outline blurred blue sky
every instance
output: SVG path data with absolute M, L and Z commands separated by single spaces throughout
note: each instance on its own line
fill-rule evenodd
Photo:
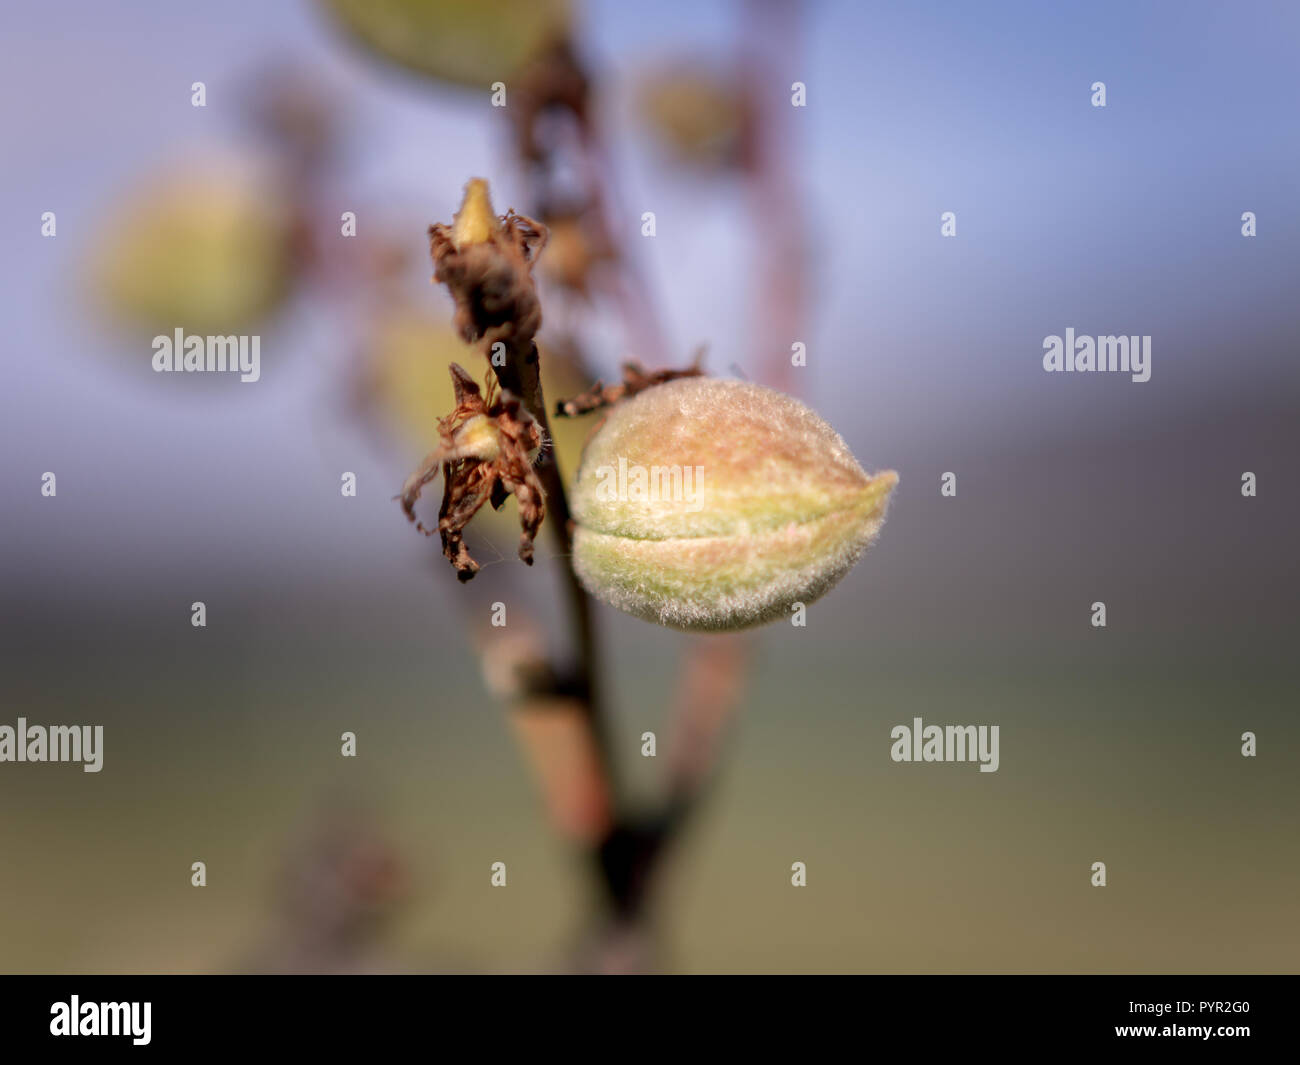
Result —
M 1297 249 L 1300 245 L 1300 5 L 1288 3 L 879 4 L 818 2 L 806 5 L 806 40 L 773 75 L 780 94 L 797 78 L 809 86 L 793 168 L 806 195 L 817 257 L 802 391 L 843 433 L 866 465 L 925 474 L 985 449 L 1029 449 L 1121 420 L 1181 425 L 1210 401 L 1240 408 L 1295 393 Z M 373 453 L 333 409 L 344 345 L 328 309 L 306 305 L 263 332 L 263 379 L 256 387 L 162 388 L 148 369 L 149 346 L 111 331 L 85 311 L 78 286 L 80 255 L 104 212 L 139 176 L 191 149 L 240 137 L 234 98 L 245 75 L 281 55 L 320 65 L 349 105 L 360 134 L 337 186 L 340 211 L 358 203 L 410 204 L 410 240 L 421 247 L 427 222 L 450 217 L 467 175 L 493 175 L 501 208 L 518 189 L 486 94 L 436 90 L 349 48 L 309 3 L 103 4 L 91 0 L 17 7 L 6 13 L 0 122 L 8 149 L 0 187 L 6 237 L 0 274 L 6 372 L 0 469 L 6 498 L 27 497 L 43 469 L 61 470 L 60 491 L 81 500 L 123 560 L 189 567 L 188 545 L 240 536 L 286 565 L 352 559 L 352 546 L 301 536 L 333 520 L 338 469 L 358 470 L 367 506 L 353 521 L 386 541 L 404 533 L 387 500 L 405 472 Z M 635 77 L 652 63 L 681 53 L 724 61 L 734 54 L 738 6 L 727 2 L 584 3 L 582 44 L 604 85 L 598 103 L 614 144 L 630 234 L 644 209 L 657 211 L 658 237 L 637 243 L 677 350 L 708 342 L 712 367 L 753 366 L 745 321 L 753 306 L 744 255 L 764 253 L 760 232 L 735 186 L 684 179 L 664 166 L 629 121 Z M 1068 381 L 1040 370 L 1042 337 L 1065 330 L 1153 334 L 1153 380 L 1140 386 L 1115 377 Z M 77 571 L 77 526 L 33 523 L 26 503 L 14 511 L 5 564 L 23 569 L 64 536 L 63 565 Z M 172 531 L 158 544 L 143 513 L 145 499 Z M 1260 235 L 1249 241 L 1239 234 L 1241 211 L 1256 211 Z M 43 210 L 58 211 L 58 239 L 38 235 Z M 939 214 L 957 212 L 957 239 L 939 237 Z M 189 84 L 207 83 L 208 108 L 190 107 Z M 1089 106 L 1092 81 L 1107 83 L 1108 107 Z M 202 554 L 218 569 L 246 564 Z M 403 559 L 426 548 L 410 536 Z M 625 352 L 600 352 L 607 367 Z

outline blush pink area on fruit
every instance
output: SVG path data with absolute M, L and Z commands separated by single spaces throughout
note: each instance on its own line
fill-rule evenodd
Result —
M 659 385 L 615 407 L 587 444 L 574 488 L 574 566 L 587 591 L 606 603 L 650 621 L 685 630 L 724 631 L 745 628 L 788 616 L 794 604 L 815 602 L 853 566 L 880 531 L 897 474 L 891 471 L 869 476 L 857 462 L 839 435 L 812 410 L 787 395 L 746 382 L 693 378 Z

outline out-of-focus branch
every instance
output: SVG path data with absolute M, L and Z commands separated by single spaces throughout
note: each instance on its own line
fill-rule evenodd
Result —
M 605 766 L 606 753 L 597 741 L 597 730 L 592 727 L 594 709 L 580 690 L 566 691 L 566 682 L 547 659 L 544 637 L 532 620 L 515 607 L 508 628 L 485 630 L 477 642 L 488 688 L 511 708 L 510 723 L 537 779 L 549 819 L 561 835 L 595 852 L 612 829 L 613 799 Z
M 750 641 L 745 636 L 696 636 L 685 653 L 670 723 L 668 761 L 670 777 L 668 784 L 668 805 L 680 816 L 705 789 L 720 758 L 726 728 L 743 695 L 745 674 L 750 656 Z
M 560 40 L 525 73 L 514 98 L 515 145 L 532 183 L 532 201 L 543 220 L 574 221 L 587 243 L 573 259 L 582 269 L 561 271 L 561 280 L 585 297 L 590 281 L 616 295 L 628 328 L 649 363 L 663 365 L 667 355 L 643 278 L 613 235 L 607 214 L 612 199 L 611 168 L 589 106 L 589 82 L 570 43 Z M 597 866 L 619 920 L 609 942 L 623 943 L 621 929 L 639 926 L 649 912 L 664 857 L 716 774 L 728 727 L 741 700 L 752 643 L 745 637 L 696 637 L 686 645 L 671 716 L 667 762 L 668 778 L 663 807 L 643 818 L 618 809 L 612 800 L 604 809 L 614 811 L 598 849 Z M 745 174 L 756 218 L 766 219 L 764 253 L 750 257 L 755 271 L 755 343 L 766 384 L 791 390 L 790 345 L 797 339 L 804 308 L 806 255 L 793 180 L 788 166 L 787 115 L 777 109 L 770 49 L 796 40 L 798 16 L 793 4 L 751 0 L 745 8 L 749 45 L 759 62 L 743 64 L 751 79 L 744 87 L 752 107 L 746 129 Z M 573 834 L 590 836 L 602 820 L 591 812 L 602 806 L 580 782 L 593 779 L 592 765 L 602 760 L 610 780 L 591 675 L 589 685 L 592 727 L 587 734 L 600 741 L 589 750 L 572 716 L 542 708 L 515 714 L 516 730 L 532 758 L 554 819 Z M 542 419 L 536 348 L 508 347 L 507 366 L 497 370 L 502 385 L 524 397 L 527 408 Z M 552 458 L 544 478 L 554 531 L 564 528 L 561 550 L 568 552 L 567 519 L 562 486 Z M 579 586 L 570 580 L 571 612 L 586 647 L 591 641 L 589 605 Z M 564 413 L 576 414 L 618 397 L 599 387 Z M 578 175 L 578 189 L 559 189 L 557 175 Z M 548 695 L 534 694 L 540 708 L 555 705 Z
M 612 202 L 612 169 L 589 104 L 589 82 L 571 45 L 559 42 L 535 62 L 523 79 L 522 105 L 513 111 L 517 151 L 529 171 L 533 202 L 543 218 L 579 219 L 590 241 L 574 286 L 583 296 L 593 281 L 616 296 L 629 331 L 652 364 L 663 365 L 667 356 L 643 279 L 628 252 L 612 237 L 606 210 Z M 646 914 L 664 857 L 715 776 L 729 726 L 740 703 L 752 647 L 749 637 L 695 637 L 685 644 L 669 729 L 668 778 L 663 808 L 642 819 L 619 813 L 601 851 L 601 869 L 625 922 L 638 923 Z M 752 2 L 746 11 L 751 47 L 761 59 L 743 87 L 747 97 L 743 158 L 754 214 L 775 231 L 775 242 L 750 258 L 756 273 L 755 351 L 760 352 L 762 376 L 775 387 L 788 389 L 791 383 L 789 351 L 803 313 L 805 255 L 785 143 L 784 116 L 774 105 L 785 97 L 770 84 L 773 66 L 765 49 L 796 39 L 797 15 L 792 6 Z M 621 398 L 634 389 L 597 387 L 574 399 L 564 414 L 575 415 Z M 558 189 L 556 176 L 578 174 L 578 189 Z
M 648 280 L 618 234 L 623 231 L 625 214 L 615 200 L 612 167 L 591 103 L 590 78 L 572 42 L 559 37 L 522 70 L 516 80 L 510 114 L 514 124 L 516 153 L 525 165 L 534 209 L 544 222 L 574 221 L 585 245 L 586 267 L 565 282 L 585 296 L 590 289 L 605 291 L 614 301 L 621 313 L 633 353 L 656 364 L 669 356 Z
M 764 384 L 788 393 L 797 392 L 790 346 L 801 338 L 807 301 L 808 250 L 806 235 L 808 229 L 801 207 L 803 203 L 790 161 L 800 157 L 791 128 L 795 116 L 801 113 L 791 106 L 787 93 L 791 79 L 780 76 L 801 49 L 800 5 L 790 0 L 747 0 L 743 9 L 746 91 L 750 100 L 747 160 L 747 176 L 753 217 L 763 219 L 761 254 L 750 256 L 755 272 L 753 334 Z

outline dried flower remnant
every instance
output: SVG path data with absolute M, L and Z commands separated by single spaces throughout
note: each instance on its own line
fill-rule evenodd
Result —
M 446 285 L 457 305 L 453 324 L 467 343 L 529 345 L 541 324 L 541 309 L 532 277 L 532 270 L 546 243 L 549 234 L 545 225 L 511 211 L 499 219 L 493 215 L 486 181 L 474 178 L 467 185 L 464 201 L 452 225 L 434 224 L 429 229 L 431 254 L 435 265 L 435 280 Z
M 490 380 L 487 398 L 466 371 L 454 362 L 450 367 L 457 405 L 450 416 L 440 420 L 441 445 L 427 456 L 419 468 L 405 482 L 400 498 L 405 515 L 426 535 L 433 535 L 416 517 L 414 508 L 424 487 L 442 473 L 446 484 L 437 526 L 444 552 L 462 582 L 471 579 L 479 569 L 463 541 L 463 529 L 486 501 L 499 510 L 510 493 L 517 498 L 522 530 L 518 555 L 526 564 L 533 564 L 533 541 L 545 515 L 544 492 L 531 458 L 543 442 L 540 427 L 509 391 L 496 396 Z
M 439 314 L 402 296 L 379 302 L 364 336 L 359 363 L 351 383 L 351 398 L 368 426 L 387 442 L 412 449 L 412 455 L 421 455 L 443 444 L 438 421 L 455 406 L 453 379 L 448 372 L 453 361 L 471 369 L 483 364 L 482 355 L 453 332 L 445 314 Z M 583 388 L 590 379 L 569 349 L 547 345 L 540 368 L 547 394 L 569 395 Z M 576 470 L 588 427 L 575 419 L 553 424 L 544 437 L 545 452 L 552 452 L 571 476 Z M 475 521 L 489 521 L 499 533 L 508 521 L 506 515 L 481 511 Z
M 446 484 L 437 528 L 446 554 L 463 582 L 472 578 L 479 568 L 463 542 L 463 529 L 486 501 L 498 510 L 511 493 L 518 499 L 522 529 L 519 556 L 531 565 L 534 539 L 546 512 L 544 478 L 553 472 L 548 465 L 536 470 L 532 462 L 546 435 L 545 413 L 542 407 L 538 351 L 533 338 L 542 321 L 531 271 L 547 239 L 547 228 L 512 211 L 499 218 L 493 214 L 486 181 L 474 178 L 467 184 L 462 205 L 452 225 L 434 224 L 429 231 L 436 281 L 446 284 L 456 304 L 454 325 L 465 342 L 480 345 L 492 368 L 486 398 L 464 368 L 451 364 L 456 408 L 439 422 L 441 443 L 406 481 L 400 498 L 408 519 L 415 521 L 414 506 L 424 486 L 443 472 Z M 494 399 L 494 381 L 502 385 L 500 399 Z
M 587 445 L 574 490 L 574 566 L 587 591 L 609 604 L 645 619 L 683 630 L 719 631 L 741 629 L 788 616 L 794 602 L 810 603 L 830 589 L 856 562 L 880 530 L 897 474 L 891 470 L 868 476 L 833 429 L 808 407 L 785 395 L 750 383 L 694 377 L 658 385 L 614 408 Z

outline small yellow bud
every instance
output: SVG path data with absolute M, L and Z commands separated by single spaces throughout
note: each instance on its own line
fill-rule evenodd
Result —
M 487 181 L 481 178 L 473 178 L 466 184 L 464 196 L 460 210 L 455 214 L 452 235 L 452 243 L 458 251 L 470 245 L 485 243 L 498 231 L 499 223 L 492 207 Z
M 494 462 L 500 454 L 500 435 L 491 419 L 484 415 L 479 414 L 468 417 L 456 431 L 454 437 L 455 450 L 458 457 L 475 459 L 486 462 Z
M 574 488 L 574 568 L 588 591 L 599 599 L 632 614 L 676 629 L 717 631 L 740 629 L 788 616 L 794 602 L 810 603 L 828 591 L 853 565 L 880 530 L 897 473 L 866 474 L 835 430 L 809 408 L 782 393 L 744 382 L 693 377 L 657 385 L 616 406 L 586 446 Z

